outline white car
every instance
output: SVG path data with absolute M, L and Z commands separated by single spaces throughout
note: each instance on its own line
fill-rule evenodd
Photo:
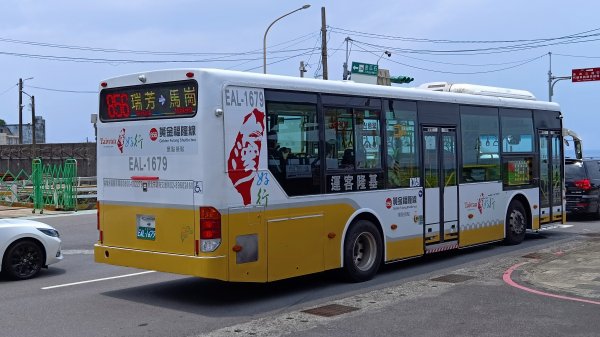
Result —
M 20 280 L 32 278 L 38 274 L 41 268 L 58 262 L 62 260 L 63 256 L 61 252 L 61 242 L 58 231 L 51 226 L 37 221 L 17 219 L 0 219 L 0 257 L 2 257 L 2 262 L 0 266 L 0 271 L 10 278 Z

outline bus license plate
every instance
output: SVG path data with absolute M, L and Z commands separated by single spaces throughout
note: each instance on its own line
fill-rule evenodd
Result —
M 137 215 L 137 238 L 144 240 L 155 240 L 156 234 L 156 230 L 155 217 L 147 215 Z

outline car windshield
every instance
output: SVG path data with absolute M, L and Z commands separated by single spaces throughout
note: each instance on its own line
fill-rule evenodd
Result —
M 573 161 L 575 162 L 567 162 L 565 166 L 565 179 L 568 181 L 573 181 L 587 178 L 585 170 L 583 166 L 583 163 L 578 161 Z

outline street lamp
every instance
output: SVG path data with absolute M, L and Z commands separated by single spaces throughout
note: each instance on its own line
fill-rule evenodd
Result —
M 552 99 L 554 95 L 554 86 L 558 81 L 565 80 L 569 80 L 573 78 L 570 76 L 554 76 L 550 75 L 549 78 L 549 102 L 552 102 Z
M 554 85 L 559 81 L 564 80 L 568 80 L 572 79 L 572 76 L 553 76 L 552 71 L 552 54 L 550 51 L 548 54 L 549 58 L 549 62 L 548 81 L 548 101 L 551 103 L 554 95 Z
M 381 58 L 385 55 L 388 55 L 386 56 L 391 57 L 391 52 L 387 51 L 384 51 L 377 61 L 376 65 L 377 65 L 378 68 L 378 64 Z
M 281 16 L 274 20 L 267 28 L 264 34 L 263 45 L 263 71 L 265 75 L 266 73 L 266 42 L 267 34 L 269 30 L 275 23 L 281 19 L 298 11 L 309 8 L 310 6 L 311 5 L 307 4 L 299 8 Z

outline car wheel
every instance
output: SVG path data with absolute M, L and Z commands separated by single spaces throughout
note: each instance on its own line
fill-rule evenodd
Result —
M 37 275 L 43 265 L 43 255 L 42 250 L 38 244 L 31 240 L 23 240 L 15 243 L 8 248 L 3 259 L 3 270 L 11 279 L 22 280 L 31 278 Z
M 380 267 L 383 250 L 382 240 L 379 232 L 377 228 L 372 222 L 365 220 L 359 220 L 351 226 L 347 234 L 344 246 L 344 271 L 347 279 L 353 282 L 360 282 L 368 280 L 374 277 Z
M 510 203 L 506 217 L 505 229 L 506 233 L 505 239 L 505 243 L 511 245 L 515 245 L 520 243 L 524 240 L 528 223 L 527 214 L 521 202 L 514 200 Z

